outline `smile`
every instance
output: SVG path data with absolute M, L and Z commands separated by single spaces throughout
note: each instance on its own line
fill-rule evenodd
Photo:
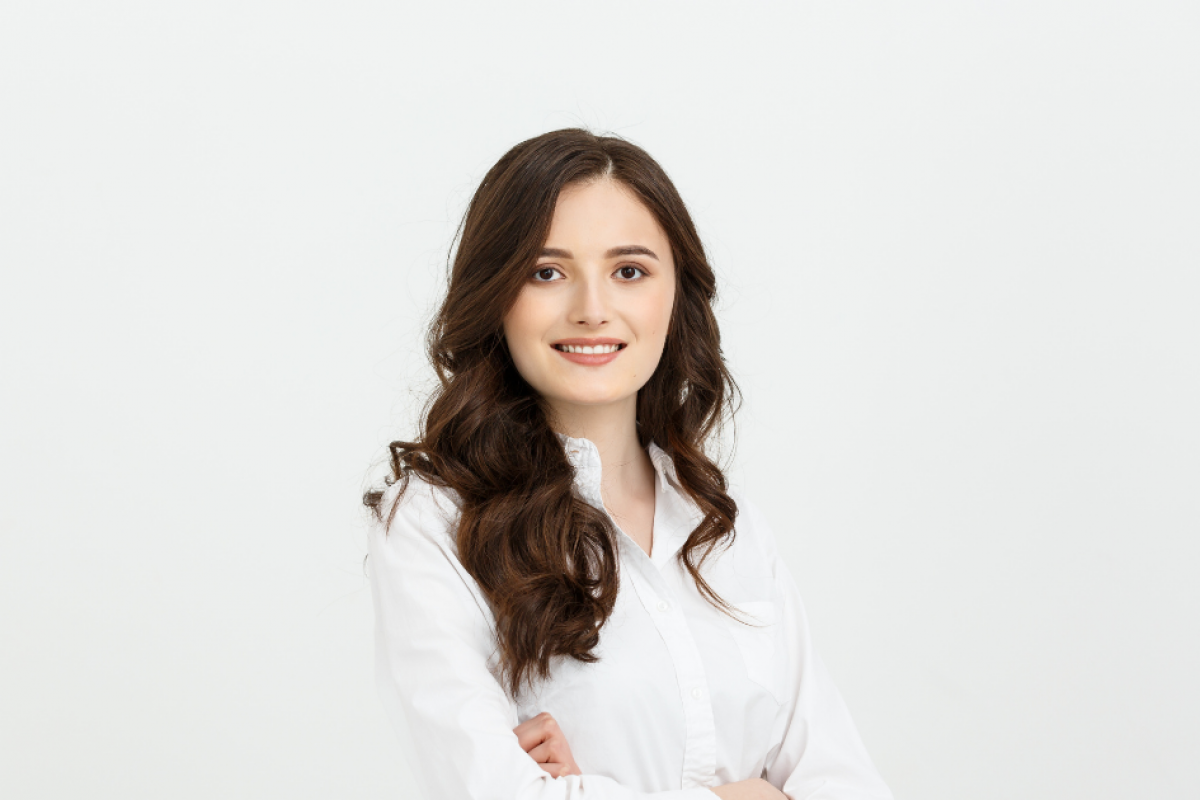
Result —
M 551 345 L 562 358 L 576 365 L 595 368 L 604 366 L 618 358 L 628 344 L 617 339 L 607 338 L 588 339 L 580 338 L 557 342 Z
M 614 353 L 626 346 L 623 344 L 605 344 L 590 346 L 556 344 L 552 346 L 561 352 L 576 354 L 605 354 Z

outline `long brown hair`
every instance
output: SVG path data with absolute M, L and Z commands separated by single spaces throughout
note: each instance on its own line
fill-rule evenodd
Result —
M 500 663 L 507 689 L 515 697 L 524 683 L 549 676 L 551 658 L 561 655 L 593 663 L 601 629 L 613 611 L 618 589 L 617 532 L 606 515 L 575 494 L 573 469 L 537 395 L 516 370 L 501 327 L 547 240 L 559 192 L 566 186 L 608 177 L 631 189 L 666 231 L 676 266 L 675 300 L 661 362 L 637 397 L 638 435 L 643 448 L 653 441 L 672 458 L 678 482 L 703 516 L 677 555 L 708 602 L 728 613 L 729 606 L 707 585 L 700 568 L 716 546 L 732 543 L 737 508 L 720 467 L 705 454 L 705 443 L 734 412 L 738 389 L 724 362 L 714 312 L 715 278 L 685 204 L 662 168 L 643 149 L 615 136 L 598 136 L 581 129 L 563 129 L 538 136 L 514 146 L 486 173 L 465 214 L 444 300 L 427 336 L 428 352 L 440 382 L 426 406 L 417 439 L 390 443 L 391 484 L 417 473 L 431 483 L 455 490 L 462 504 L 455 532 L 459 560 L 480 586 L 496 617 Z M 363 498 L 383 520 L 382 491 L 370 491 Z

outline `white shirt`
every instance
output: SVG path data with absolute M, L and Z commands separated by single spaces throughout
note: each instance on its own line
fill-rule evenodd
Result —
M 761 776 L 793 799 L 888 800 L 893 797 L 871 763 L 845 705 L 812 646 L 806 616 L 795 581 L 777 552 L 773 534 L 753 505 L 735 493 L 739 509 L 733 546 L 715 550 L 702 569 L 707 581 L 722 598 L 766 625 L 756 629 L 727 618 L 704 599 L 675 555 L 700 519 L 700 511 L 678 487 L 671 459 L 653 443 L 648 449 L 656 472 L 652 553 L 648 554 L 619 528 L 620 586 L 614 612 L 600 632 L 599 661 L 588 665 L 562 656 L 551 661 L 552 676 L 512 701 L 499 683 L 493 616 L 479 587 L 457 558 L 453 530 L 458 508 L 455 493 L 412 476 L 386 535 L 382 521 L 371 524 L 368 565 L 375 602 L 378 688 L 391 721 L 410 748 L 410 763 L 421 777 L 430 800 L 610 800 L 651 797 L 673 800 L 714 800 L 708 787 Z M 544 710 L 557 721 L 583 774 L 551 779 L 520 746 L 513 728 Z M 576 471 L 576 489 L 583 499 L 602 511 L 600 455 L 592 441 L 559 436 Z M 384 494 L 384 520 L 399 489 L 399 482 Z

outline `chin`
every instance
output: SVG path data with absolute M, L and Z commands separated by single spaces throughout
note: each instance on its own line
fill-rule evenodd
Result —
M 552 398 L 562 403 L 581 406 L 601 406 L 619 403 L 628 399 L 630 395 L 622 393 L 582 392 L 583 393 L 561 394 Z

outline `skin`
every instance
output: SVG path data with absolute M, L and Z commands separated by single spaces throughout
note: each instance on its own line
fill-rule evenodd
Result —
M 650 555 L 653 546 L 654 472 L 648 453 L 639 444 L 636 432 L 636 398 L 662 358 L 676 291 L 675 265 L 668 238 L 654 216 L 625 185 L 603 178 L 590 183 L 564 187 L 558 199 L 544 251 L 532 268 L 528 281 L 504 320 L 504 334 L 518 372 L 543 397 L 552 429 L 569 436 L 589 439 L 597 446 L 601 461 L 601 498 L 618 528 Z M 513 729 L 522 748 L 552 777 L 581 773 L 566 738 L 551 714 L 543 712 Z M 552 346 L 563 339 L 616 338 L 625 344 L 616 358 L 602 365 L 575 364 Z M 712 788 L 713 793 L 724 800 L 786 800 L 785 795 L 760 778 Z M 612 248 L 641 247 L 653 254 L 613 254 Z
M 617 525 L 645 551 L 651 553 L 654 503 L 654 472 L 648 454 L 638 443 L 636 432 L 636 393 L 649 379 L 662 357 L 675 296 L 675 266 L 667 235 L 650 212 L 626 186 L 608 179 L 567 187 L 560 192 L 545 248 L 555 254 L 540 257 L 504 322 L 505 337 L 517 369 L 545 401 L 553 429 L 573 437 L 590 439 L 597 447 L 602 462 L 601 497 Z M 599 337 L 618 339 L 626 345 L 612 362 L 598 366 L 573 363 L 551 346 L 562 339 Z M 613 255 L 609 252 L 616 247 L 641 247 L 654 254 Z

